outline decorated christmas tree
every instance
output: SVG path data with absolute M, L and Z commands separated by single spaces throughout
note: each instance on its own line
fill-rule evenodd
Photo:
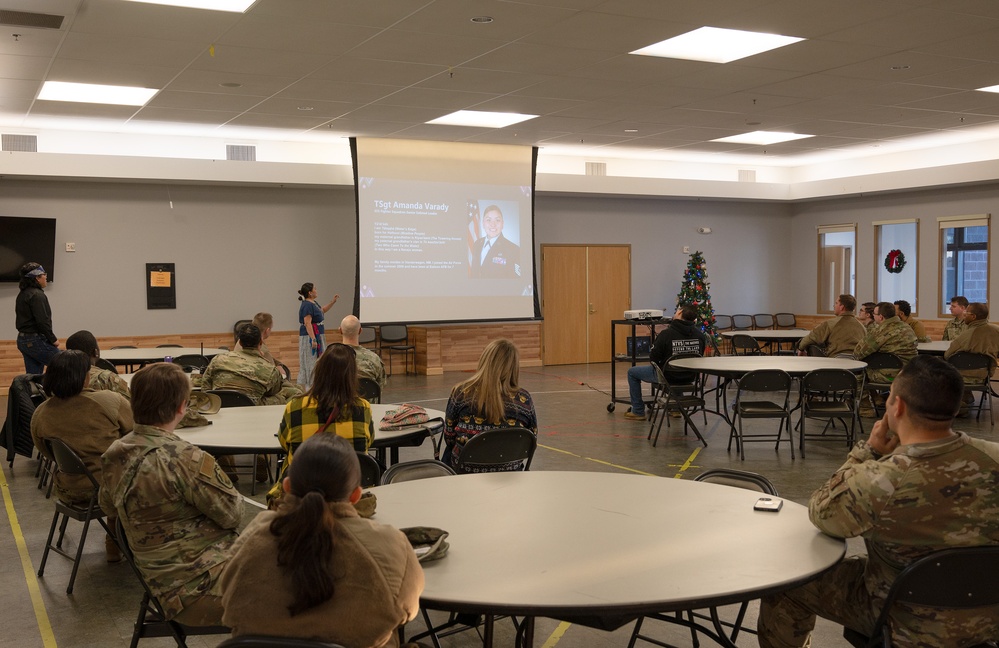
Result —
M 710 298 L 705 261 L 700 251 L 695 251 L 690 256 L 684 275 L 680 291 L 677 297 L 677 305 L 692 304 L 698 308 L 698 319 L 702 332 L 709 338 L 714 340 L 716 344 L 721 343 L 715 325 L 715 317 Z

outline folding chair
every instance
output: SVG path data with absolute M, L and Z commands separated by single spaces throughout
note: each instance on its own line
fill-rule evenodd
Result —
M 66 591 L 68 595 L 72 593 L 80 561 L 91 521 L 96 519 L 110 536 L 110 532 L 104 520 L 105 514 L 98 504 L 98 496 L 100 486 L 82 459 L 63 440 L 56 438 L 48 438 L 43 440 L 55 462 L 58 470 L 68 475 L 85 475 L 93 487 L 93 492 L 87 504 L 74 504 L 55 499 L 55 511 L 37 574 L 42 578 L 50 549 L 71 560 L 73 564 L 70 580 Z M 82 522 L 83 526 L 75 555 L 70 554 L 62 549 L 66 528 L 70 518 Z M 59 535 L 55 545 L 51 544 L 58 523 Z
M 208 367 L 209 361 L 206 357 L 199 354 L 184 354 L 173 357 L 172 362 L 182 367 L 185 372 L 190 373 L 197 368 L 201 373 Z
M 754 322 L 753 316 L 746 314 L 737 314 L 731 316 L 733 330 L 752 330 Z
M 729 440 L 729 451 L 734 437 L 741 460 L 745 459 L 744 444 L 748 442 L 761 442 L 775 440 L 772 434 L 762 433 L 746 434 L 743 429 L 743 419 L 781 418 L 777 432 L 774 451 L 778 451 L 785 423 L 788 431 L 788 441 L 792 459 L 794 459 L 794 442 L 789 405 L 789 398 L 792 382 L 791 376 L 783 370 L 775 369 L 765 369 L 748 372 L 738 382 L 738 389 L 736 397 L 734 417 L 739 425 L 732 427 Z M 760 400 L 756 395 L 765 392 L 777 392 L 778 401 Z
M 692 481 L 713 483 L 756 491 L 767 495 L 778 496 L 777 490 L 768 479 L 756 473 L 726 468 L 708 469 L 696 477 Z M 654 614 L 638 618 L 627 648 L 633 648 L 638 639 L 661 646 L 667 645 L 654 638 L 640 634 L 644 619 L 649 618 L 669 622 L 681 617 L 684 612 L 677 612 L 672 619 L 662 614 Z M 744 630 L 756 635 L 755 629 L 742 625 L 749 602 L 745 601 L 740 604 L 740 609 L 734 622 L 719 621 L 721 625 L 732 628 L 732 633 L 728 639 L 734 644 L 740 631 Z M 696 634 L 696 628 L 692 627 L 694 617 L 710 620 L 712 615 L 717 616 L 717 608 L 710 608 L 709 616 L 692 610 L 685 611 L 691 626 L 691 633 L 693 645 L 699 644 Z
M 520 470 L 529 471 L 537 446 L 537 439 L 535 433 L 523 427 L 505 427 L 483 431 L 471 437 L 462 447 L 455 471 L 458 475 L 473 472 L 493 472 L 503 470 L 502 466 L 518 461 L 522 462 Z
M 369 488 L 379 485 L 382 475 L 382 467 L 375 458 L 366 453 L 358 451 L 357 454 L 360 466 L 361 474 L 361 484 L 362 488 Z
M 796 317 L 793 313 L 782 312 L 784 313 L 777 313 L 774 315 L 775 321 L 775 328 L 780 329 L 792 329 L 797 328 Z
M 136 648 L 140 639 L 147 637 L 163 637 L 172 636 L 179 648 L 187 648 L 186 637 L 190 635 L 230 634 L 231 629 L 224 626 L 187 626 L 171 620 L 167 620 L 162 606 L 149 587 L 137 565 L 120 517 L 119 516 L 116 527 L 116 538 L 123 556 L 142 586 L 144 592 L 136 620 L 134 624 L 130 648 Z
M 456 475 L 455 471 L 448 465 L 433 459 L 420 460 L 398 463 L 386 469 L 382 475 L 380 485 L 386 485 L 394 483 L 439 477 Z
M 733 355 L 762 355 L 762 350 L 756 339 L 748 335 L 742 334 L 737 334 L 732 337 L 732 347 Z
M 990 415 L 990 423 L 994 428 L 994 416 L 992 404 L 992 392 L 990 384 L 991 377 L 996 367 L 996 359 L 988 355 L 966 352 L 958 352 L 949 358 L 949 362 L 965 377 L 965 390 L 969 392 L 981 392 L 981 396 L 977 405 L 972 404 L 971 407 L 977 409 L 976 421 L 980 419 L 981 413 L 987 398 Z M 984 373 L 982 378 L 974 377 L 975 373 L 968 376 L 968 372 L 979 372 Z
M 408 343 L 408 326 L 404 325 L 388 325 L 380 327 L 381 343 L 380 349 L 388 352 L 389 360 L 389 374 L 392 374 L 392 358 L 394 353 L 403 353 L 405 361 L 405 370 L 408 375 L 409 371 L 409 358 L 411 352 L 413 359 L 413 373 L 416 373 L 416 358 L 415 345 Z
M 857 648 L 892 647 L 891 616 L 896 604 L 935 608 L 940 616 L 946 616 L 949 610 L 971 609 L 999 604 L 999 591 L 993 579 L 982 575 L 999 573 L 999 546 L 986 546 L 953 548 L 934 552 L 912 563 L 897 576 L 887 596 L 870 637 L 844 626 L 844 638 Z M 971 648 L 995 647 L 994 637 L 991 643 L 983 643 Z
M 868 370 L 901 370 L 904 366 L 903 360 L 895 354 L 884 352 L 875 352 L 864 358 Z M 869 399 L 877 417 L 880 418 L 883 414 L 883 407 L 879 409 L 876 395 L 886 396 L 891 387 L 891 382 L 877 382 L 867 380 L 865 384 L 865 393 Z
M 799 434 L 799 449 L 802 457 L 805 457 L 804 444 L 806 437 L 804 423 L 806 418 L 824 419 L 827 424 L 820 435 L 806 435 L 810 439 L 829 439 L 826 433 L 832 421 L 838 420 L 844 425 L 847 448 L 853 444 L 856 426 L 861 426 L 858 412 L 860 396 L 862 392 L 862 380 L 848 370 L 840 369 L 818 369 L 808 373 L 801 379 L 800 416 L 798 424 Z M 846 418 L 850 418 L 850 426 L 846 426 Z
M 775 328 L 775 317 L 771 314 L 755 314 L 753 317 L 753 327 L 758 330 Z
M 221 401 L 221 408 L 244 407 L 254 407 L 256 403 L 246 394 L 237 390 L 221 389 L 215 390 L 205 390 L 205 392 L 218 395 Z M 258 457 L 263 457 L 263 460 L 267 467 L 267 479 L 269 483 L 273 482 L 273 477 L 270 464 L 270 457 L 267 455 L 253 454 L 253 462 L 249 469 L 249 474 L 253 477 L 251 480 L 251 495 L 255 495 L 256 481 L 256 471 L 259 460 Z M 226 460 L 231 462 L 223 465 L 230 467 L 233 472 L 238 473 L 238 468 L 248 468 L 243 464 L 237 465 L 231 460 Z
M 655 396 L 652 406 L 651 423 L 648 439 L 653 441 L 653 447 L 656 447 L 664 419 L 669 429 L 669 412 L 678 412 L 684 421 L 684 435 L 691 428 L 704 447 L 708 447 L 706 441 L 690 417 L 690 412 L 705 408 L 705 402 L 702 395 L 702 385 L 696 377 L 692 384 L 670 384 L 666 374 L 657 364 L 653 363 L 656 370 L 658 384 L 654 386 Z M 684 357 L 691 356 L 674 356 L 670 361 Z M 656 432 L 653 440 L 653 431 Z
M 381 403 L 381 387 L 375 380 L 365 377 L 358 378 L 359 386 L 359 395 L 365 399 L 372 403 Z

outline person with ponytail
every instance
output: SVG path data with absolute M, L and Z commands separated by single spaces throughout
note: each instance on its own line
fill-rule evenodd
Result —
M 359 517 L 352 504 L 361 497 L 360 468 L 355 450 L 345 439 L 328 433 L 310 437 L 298 449 L 294 461 L 281 485 L 285 493 L 277 510 L 260 512 L 235 542 L 221 580 L 224 624 L 232 628 L 233 636 L 252 634 L 310 639 L 357 648 L 399 647 L 397 628 L 416 617 L 425 577 L 410 543 L 399 530 Z
M 304 389 L 311 387 L 313 380 L 313 371 L 319 357 L 321 357 L 326 347 L 324 323 L 324 316 L 339 299 L 339 295 L 335 294 L 332 300 L 324 306 L 318 305 L 317 300 L 318 293 L 313 282 L 305 282 L 298 291 L 300 304 L 298 317 L 300 324 L 299 363 L 299 373 L 296 383 Z

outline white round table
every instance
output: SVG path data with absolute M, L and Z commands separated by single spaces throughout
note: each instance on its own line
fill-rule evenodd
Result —
M 802 356 L 783 356 L 750 355 L 746 356 L 714 356 L 698 358 L 685 358 L 671 361 L 669 366 L 729 377 L 738 377 L 752 371 L 762 369 L 781 369 L 794 376 L 802 376 L 813 370 L 830 368 L 835 369 L 844 369 L 854 372 L 860 372 L 867 366 L 865 362 L 849 359 Z
M 527 472 L 477 474 L 404 482 L 376 488 L 377 510 L 373 520 L 398 527 L 427 526 L 448 530 L 449 553 L 441 560 L 423 564 L 427 584 L 420 600 L 426 608 L 469 613 L 556 617 L 610 630 L 644 614 L 702 608 L 749 600 L 807 582 L 842 559 L 846 542 L 823 535 L 811 524 L 805 507 L 786 500 L 778 513 L 753 511 L 760 493 L 728 486 L 632 474 L 535 471 Z
M 759 330 L 733 330 L 720 332 L 723 337 L 731 338 L 737 335 L 746 335 L 760 341 L 773 342 L 786 342 L 799 340 L 809 334 L 810 330 L 800 329 L 763 329 Z

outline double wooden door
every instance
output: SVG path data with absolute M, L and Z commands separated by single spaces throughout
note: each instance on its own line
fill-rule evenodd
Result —
M 542 266 L 543 362 L 548 365 L 592 363 L 610 361 L 610 321 L 623 317 L 624 311 L 630 308 L 631 285 L 630 245 L 541 245 Z M 625 340 L 620 338 L 618 352 L 624 353 Z

